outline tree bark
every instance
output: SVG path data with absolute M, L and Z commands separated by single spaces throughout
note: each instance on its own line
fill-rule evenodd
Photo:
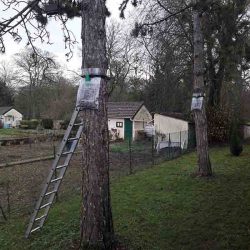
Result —
M 85 124 L 85 128 L 83 138 L 83 159 L 82 196 L 81 227 L 82 246 L 89 246 L 101 249 L 112 249 L 114 235 L 110 197 L 109 176 L 108 144 L 109 142 L 108 135 L 107 110 L 106 106 L 107 98 L 107 81 L 102 78 L 99 96 L 99 110 L 86 110 L 81 113 Z M 108 66 L 106 56 L 105 6 L 105 0 L 85 0 L 82 5 L 82 68 L 100 68 L 107 71 Z
M 212 176 L 212 170 L 208 150 L 207 124 L 205 105 L 205 99 L 203 102 L 202 109 L 193 111 L 194 115 L 197 145 L 198 163 L 198 176 Z M 194 92 L 198 91 L 204 93 L 204 46 L 202 28 L 201 26 L 202 16 L 198 9 L 194 8 L 193 11 L 193 18 L 194 40 L 194 66 L 193 64 L 194 70 Z

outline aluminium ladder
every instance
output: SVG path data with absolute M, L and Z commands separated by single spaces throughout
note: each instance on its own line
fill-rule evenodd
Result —
M 77 123 L 77 119 L 80 109 L 79 107 L 76 107 L 74 111 L 71 119 L 60 146 L 52 165 L 52 167 L 47 179 L 46 183 L 36 204 L 34 211 L 32 215 L 27 229 L 25 235 L 27 239 L 30 235 L 30 234 L 42 228 L 47 217 L 50 209 L 55 198 L 61 183 L 74 152 L 76 148 L 82 133 L 83 129 L 83 122 Z M 70 138 L 72 131 L 73 127 L 78 127 L 76 134 L 71 138 Z

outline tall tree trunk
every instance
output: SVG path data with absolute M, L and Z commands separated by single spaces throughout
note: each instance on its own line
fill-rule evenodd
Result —
M 81 225 L 81 233 L 83 244 L 101 249 L 111 249 L 113 244 L 114 232 L 113 228 L 112 215 L 110 200 L 109 173 L 108 144 L 108 137 L 107 110 L 106 106 L 107 98 L 107 82 L 102 78 L 99 96 L 99 110 L 87 110 L 82 112 L 85 125 L 85 131 L 83 139 L 83 155 L 84 165 L 83 163 L 82 194 L 83 198 L 82 202 Z M 108 66 L 106 56 L 105 7 L 105 0 L 85 0 L 82 9 L 82 68 L 100 68 L 107 71 Z
M 205 99 L 201 110 L 193 110 L 194 114 L 196 135 L 197 144 L 198 164 L 198 175 L 203 176 L 208 176 L 212 175 L 212 170 L 208 150 L 207 126 L 206 112 L 205 109 Z M 193 14 L 194 43 L 194 92 L 204 92 L 204 48 L 203 35 L 201 26 L 202 16 L 201 12 L 194 7 Z

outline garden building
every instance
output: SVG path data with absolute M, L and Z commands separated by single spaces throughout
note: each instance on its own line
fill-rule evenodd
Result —
M 183 114 L 179 113 L 163 113 L 159 114 L 155 113 L 154 118 L 155 138 L 157 142 L 162 142 L 160 141 L 164 142 L 160 144 L 164 145 L 170 142 L 171 145 L 175 147 L 180 147 L 183 149 L 185 149 L 189 147 L 193 147 L 195 143 L 195 136 L 194 123 L 187 119 Z
M 144 132 L 144 127 L 148 122 L 152 121 L 152 117 L 150 113 L 142 102 L 108 102 L 108 126 L 111 140 L 124 139 L 130 139 L 135 140 L 139 138 Z
M 14 128 L 19 126 L 20 124 L 21 119 L 22 121 L 23 116 L 22 114 L 12 107 L 0 107 L 0 121 L 1 125 L 0 126 L 4 128 Z

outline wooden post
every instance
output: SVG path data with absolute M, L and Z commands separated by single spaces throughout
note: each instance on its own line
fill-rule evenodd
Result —
M 132 148 L 131 143 L 131 139 L 130 137 L 128 141 L 129 143 L 129 174 L 131 175 L 133 173 L 132 164 Z
M 7 216 L 6 216 L 3 208 L 1 204 L 1 199 L 0 201 L 0 210 L 2 214 L 5 221 L 7 221 Z
M 53 145 L 53 155 L 54 155 L 54 160 L 56 156 L 56 148 L 55 145 Z M 54 143 L 53 143 L 54 144 Z
M 168 143 L 168 159 L 170 159 L 170 134 L 169 132 L 169 136 L 168 140 L 169 138 Z
M 7 208 L 9 219 L 10 217 L 10 210 L 11 212 L 10 203 L 10 182 L 8 179 L 6 186 L 7 201 Z
M 151 145 L 152 157 L 152 166 L 156 165 L 155 164 L 154 153 L 154 140 L 155 138 L 153 134 L 152 137 L 152 141 Z
M 182 138 L 181 131 L 180 132 L 180 155 L 182 152 L 182 140 L 181 142 Z

